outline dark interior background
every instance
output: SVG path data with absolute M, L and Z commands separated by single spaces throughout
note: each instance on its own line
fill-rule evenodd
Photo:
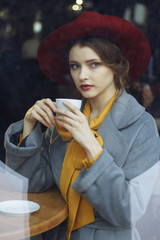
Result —
M 58 96 L 66 96 L 70 94 L 70 89 L 54 83 L 47 79 L 41 72 L 37 63 L 36 57 L 36 53 L 39 43 L 45 36 L 58 27 L 76 18 L 81 13 L 85 11 L 96 11 L 103 14 L 108 14 L 118 16 L 127 19 L 139 27 L 144 33 L 150 42 L 152 50 L 152 57 L 148 69 L 142 77 L 142 81 L 150 83 L 155 90 L 155 94 L 160 94 L 159 88 L 160 80 L 160 5 L 160 0 L 85 0 L 76 3 L 76 0 L 4 0 L 0 0 L 0 158 L 3 162 L 5 158 L 4 147 L 4 134 L 10 124 L 23 118 L 27 109 L 31 107 L 35 101 L 42 98 L 49 97 L 54 100 Z M 76 11 L 72 8 L 79 8 Z

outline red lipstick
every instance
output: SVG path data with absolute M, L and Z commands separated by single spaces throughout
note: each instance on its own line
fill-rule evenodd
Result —
M 83 84 L 80 86 L 82 90 L 86 91 L 90 90 L 93 86 L 94 85 L 85 84 Z

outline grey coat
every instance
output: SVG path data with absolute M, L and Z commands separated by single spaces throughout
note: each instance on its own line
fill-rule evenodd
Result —
M 153 186 L 148 187 L 148 182 L 144 180 L 148 173 L 153 174 L 153 180 L 156 173 L 156 164 L 159 160 L 160 152 L 160 145 L 158 131 L 154 120 L 136 100 L 130 95 L 124 92 L 115 103 L 111 110 L 98 130 L 102 137 L 104 142 L 104 151 L 88 171 L 84 167 L 81 171 L 80 174 L 72 186 L 77 192 L 81 194 L 91 203 L 94 208 L 96 220 L 95 222 L 72 232 L 71 240 L 122 240 L 139 239 L 138 235 L 134 227 L 136 222 L 142 215 L 146 208 Z M 25 147 L 17 147 L 11 139 L 15 133 L 22 130 L 23 126 L 23 121 L 11 125 L 8 129 L 5 136 L 5 142 L 7 161 L 8 165 L 16 171 L 29 178 L 29 192 L 36 192 L 44 191 L 55 184 L 59 187 L 61 170 L 68 142 L 63 142 L 56 130 L 48 129 L 45 134 L 42 134 L 40 124 L 37 124 L 32 133 L 27 137 Z M 44 239 L 51 240 L 65 240 L 66 221 L 59 226 L 44 234 Z M 144 201 L 142 191 L 148 198 Z M 145 206 L 141 206 L 142 201 Z

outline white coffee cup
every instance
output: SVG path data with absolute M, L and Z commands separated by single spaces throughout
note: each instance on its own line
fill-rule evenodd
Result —
M 67 101 L 73 104 L 74 105 L 80 110 L 82 104 L 82 100 L 78 99 L 74 99 L 60 98 L 56 98 L 54 103 L 55 103 L 57 108 L 63 108 L 61 109 L 71 110 L 63 104 L 63 101 Z

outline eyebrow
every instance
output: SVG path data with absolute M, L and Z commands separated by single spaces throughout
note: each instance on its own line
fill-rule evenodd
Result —
M 101 61 L 101 59 L 90 59 L 84 62 L 87 62 L 85 63 L 96 61 Z M 73 60 L 69 60 L 70 63 L 74 62 L 72 63 L 77 63 L 79 61 Z

